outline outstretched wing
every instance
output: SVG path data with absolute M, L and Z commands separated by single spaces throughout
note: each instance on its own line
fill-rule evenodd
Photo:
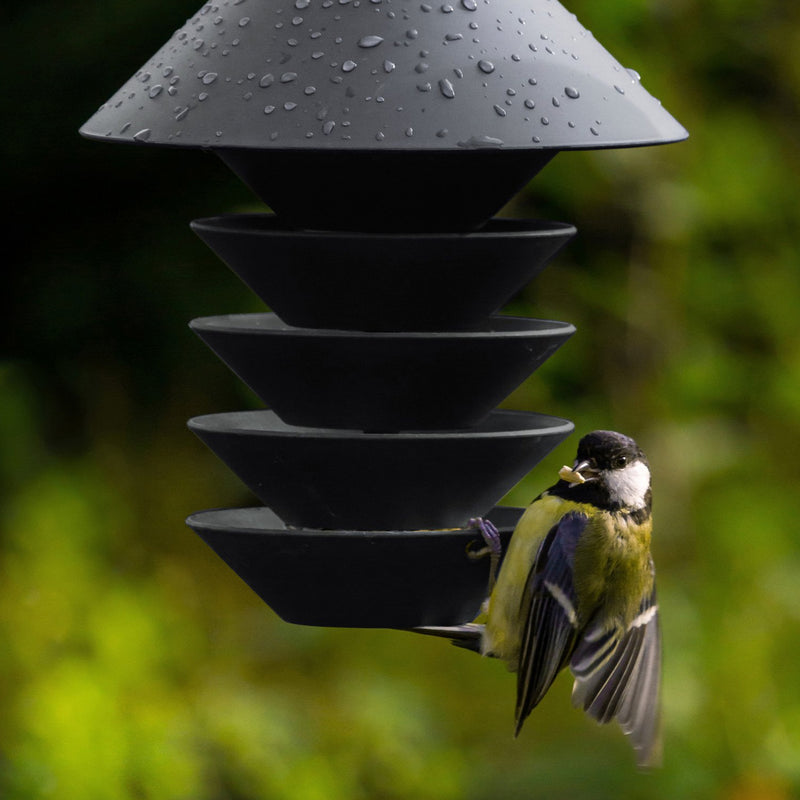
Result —
M 589 628 L 574 651 L 570 663 L 575 679 L 572 701 L 601 723 L 607 723 L 616 718 L 624 732 L 630 736 L 640 766 L 654 766 L 660 761 L 660 699 L 661 639 L 654 583 L 652 592 L 643 599 L 638 614 L 626 631 Z
M 528 578 L 522 600 L 522 615 L 526 620 L 521 647 L 517 681 L 516 726 L 515 735 L 519 733 L 523 723 L 532 710 L 542 699 L 560 670 L 567 665 L 577 640 L 578 626 L 576 593 L 573 583 L 573 564 L 576 544 L 588 521 L 584 514 L 571 513 L 564 516 L 549 532 L 540 546 Z

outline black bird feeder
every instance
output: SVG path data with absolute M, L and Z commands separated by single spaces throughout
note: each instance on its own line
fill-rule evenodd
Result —
M 192 228 L 274 312 L 197 318 L 190 326 L 271 409 L 205 415 L 188 425 L 250 488 L 264 506 L 199 512 L 186 521 L 284 620 L 302 624 L 399 628 L 466 623 L 477 614 L 486 589 L 489 564 L 466 557 L 478 535 L 468 521 L 488 515 L 506 541 L 521 512 L 494 504 L 574 428 L 567 420 L 534 413 L 492 410 L 575 331 L 568 323 L 496 315 L 501 306 L 547 264 L 576 231 L 570 224 L 491 217 L 561 150 L 638 146 L 678 141 L 688 134 L 641 85 L 638 75 L 619 64 L 557 0 L 452 0 L 220 0 L 205 4 L 80 130 L 86 137 L 151 146 L 193 147 L 214 151 L 276 213 L 229 215 L 194 221 Z

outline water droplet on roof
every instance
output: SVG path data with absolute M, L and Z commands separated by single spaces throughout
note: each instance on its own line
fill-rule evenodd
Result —
M 473 136 L 466 140 L 460 141 L 457 143 L 459 147 L 470 148 L 495 148 L 500 147 L 504 144 L 503 140 L 495 137 L 485 136 Z

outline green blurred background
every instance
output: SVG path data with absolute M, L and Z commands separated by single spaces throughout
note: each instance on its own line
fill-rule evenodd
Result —
M 650 455 L 655 477 L 656 542 L 665 644 L 665 766 L 655 774 L 637 774 L 627 742 L 615 727 L 600 728 L 569 706 L 569 676 L 561 677 L 516 742 L 512 737 L 514 679 L 499 665 L 434 640 L 394 632 L 304 628 L 281 623 L 182 523 L 187 514 L 204 508 L 253 502 L 241 485 L 184 427 L 192 415 L 256 406 L 256 401 L 187 329 L 188 319 L 207 314 L 262 310 L 260 304 L 187 228 L 193 217 L 260 208 L 252 196 L 212 155 L 86 142 L 76 129 L 196 10 L 197 0 L 33 0 L 5 9 L 4 155 L 7 310 L 0 372 L 0 798 L 252 800 L 294 798 L 718 798 L 774 800 L 800 796 L 800 559 L 797 506 L 800 441 L 800 202 L 800 5 L 782 0 L 575 0 L 567 5 L 692 133 L 690 141 L 660 148 L 560 155 L 505 212 L 574 222 L 580 236 L 507 310 L 574 322 L 580 332 L 505 404 L 570 417 L 581 431 L 603 426 L 633 434 Z M 574 454 L 573 436 L 511 493 L 505 502 L 525 505 Z

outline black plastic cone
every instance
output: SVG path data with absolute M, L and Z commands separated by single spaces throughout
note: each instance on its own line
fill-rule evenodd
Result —
M 455 331 L 485 327 L 489 316 L 499 310 L 511 297 L 538 274 L 577 232 L 574 226 L 565 223 L 534 220 L 491 219 L 478 233 L 379 234 L 295 230 L 273 215 L 243 213 L 195 220 L 191 229 L 285 322 L 293 326 L 371 331 Z
M 274 314 L 246 314 L 199 318 L 189 325 L 283 421 L 294 425 L 382 431 L 465 428 L 477 424 L 564 343 L 576 330 L 568 323 L 512 317 L 494 317 L 485 331 L 448 333 L 366 333 L 286 327 Z
M 265 150 L 346 151 L 474 150 L 488 147 L 555 150 L 656 144 L 685 138 L 686 132 L 620 63 L 557 0 L 459 0 L 449 3 L 348 0 L 225 0 L 205 5 L 85 124 L 81 132 L 90 137 L 164 145 Z M 314 191 L 314 175 L 308 174 L 307 190 Z
M 657 144 L 686 138 L 686 131 L 642 87 L 636 75 L 623 68 L 557 0 L 529 0 L 524 7 L 514 0 L 466 0 L 442 4 L 321 0 L 224 0 L 203 6 L 80 130 L 88 137 L 145 144 L 213 149 L 273 209 L 297 226 L 353 230 L 475 229 L 516 193 L 560 150 Z
M 343 430 L 297 427 L 285 424 L 270 410 L 213 414 L 190 419 L 189 426 L 265 505 L 271 508 L 288 526 L 315 529 L 394 530 L 429 530 L 464 526 L 470 518 L 485 515 L 525 474 L 574 429 L 571 421 L 529 412 L 495 411 L 480 425 L 465 431 L 433 431 L 378 434 Z
M 309 625 L 361 627 L 409 628 L 421 625 L 455 625 L 473 620 L 478 613 L 488 585 L 489 559 L 469 559 L 467 549 L 480 550 L 484 544 L 475 529 L 456 529 L 440 531 L 340 531 L 288 530 L 268 508 L 218 509 L 191 515 L 186 522 L 284 621 Z M 496 508 L 488 516 L 499 528 L 503 545 L 507 543 L 522 509 Z

